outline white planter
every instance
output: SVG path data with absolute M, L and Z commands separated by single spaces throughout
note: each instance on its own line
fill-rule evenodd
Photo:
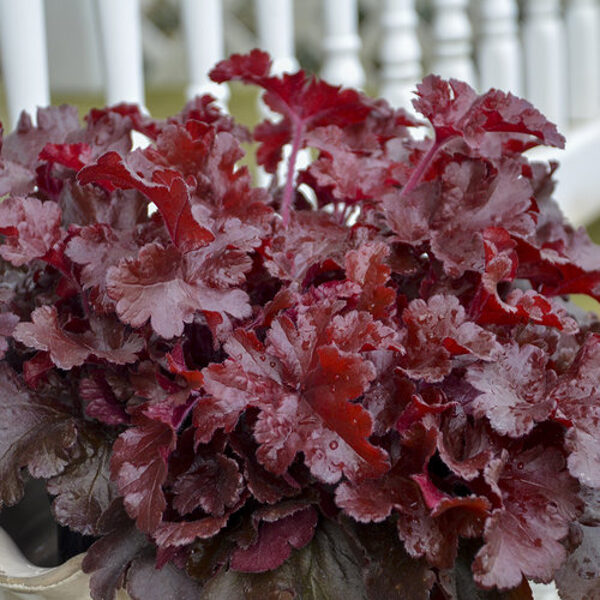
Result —
M 13 600 L 19 598 L 25 598 L 29 600 L 89 600 L 89 577 L 81 571 L 82 554 L 76 556 L 59 566 L 51 568 L 38 567 L 32 564 L 26 559 L 7 533 L 0 528 L 0 600 Z

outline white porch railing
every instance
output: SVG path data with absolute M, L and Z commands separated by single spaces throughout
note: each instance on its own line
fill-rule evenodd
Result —
M 557 196 L 569 218 L 581 223 L 600 216 L 600 186 L 596 176 L 600 152 L 600 0 L 300 0 L 295 4 L 296 14 L 318 7 L 322 14 L 310 26 L 321 29 L 321 74 L 335 83 L 362 87 L 366 79 L 364 63 L 371 82 L 374 64 L 380 93 L 394 105 L 410 107 L 411 90 L 426 71 L 466 80 L 480 90 L 495 86 L 528 98 L 561 128 L 568 141 L 567 151 L 550 153 L 562 160 Z M 43 12 L 57 10 L 57 0 L 0 0 L 0 47 L 10 121 L 15 122 L 22 108 L 32 112 L 35 106 L 49 104 L 49 86 Z M 93 3 L 101 53 L 104 63 L 106 100 L 110 103 L 122 100 L 144 103 L 140 0 L 80 0 Z M 179 0 L 188 66 L 188 96 L 209 91 L 226 105 L 227 89 L 209 82 L 206 71 L 229 50 L 224 43 L 233 5 L 244 5 L 243 0 Z M 293 0 L 245 0 L 255 13 L 254 41 L 273 54 L 278 72 L 294 66 Z M 364 22 L 378 26 L 378 54 L 361 63 L 360 9 Z M 551 156 L 540 151 L 537 156 Z

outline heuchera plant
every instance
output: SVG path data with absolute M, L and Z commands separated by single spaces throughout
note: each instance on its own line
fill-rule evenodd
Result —
M 210 75 L 215 82 L 240 81 L 262 87 L 266 105 L 281 118 L 260 123 L 253 132 L 257 163 L 274 176 L 268 189 L 253 186 L 248 169 L 237 166 L 250 133 L 216 108 L 211 97 L 196 98 L 175 117 L 157 122 L 127 104 L 90 112 L 83 127 L 70 106 L 40 110 L 36 127 L 26 114 L 2 145 L 0 224 L 2 281 L 0 294 L 0 501 L 12 506 L 22 497 L 25 475 L 46 480 L 57 522 L 94 539 L 83 563 L 94 600 L 111 600 L 122 585 L 135 600 L 174 598 L 437 599 L 531 598 L 528 581 L 556 581 L 565 600 L 588 598 L 600 585 L 600 508 L 600 322 L 566 304 L 571 292 L 600 299 L 600 251 L 583 232 L 567 224 L 552 197 L 554 165 L 530 163 L 522 152 L 538 144 L 563 147 L 563 137 L 530 103 L 495 89 L 479 97 L 467 84 L 430 75 L 419 85 L 414 106 L 433 126 L 433 138 L 412 137 L 410 130 L 425 124 L 379 100 L 298 73 L 271 77 L 269 56 L 258 50 L 220 62 Z M 132 130 L 152 140 L 148 148 L 132 150 Z M 315 160 L 298 171 L 299 151 L 312 147 Z

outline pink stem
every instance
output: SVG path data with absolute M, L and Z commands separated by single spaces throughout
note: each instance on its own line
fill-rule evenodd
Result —
M 433 158 L 437 152 L 450 138 L 446 138 L 440 141 L 436 138 L 425 155 L 424 155 L 415 169 L 412 173 L 409 179 L 403 188 L 400 194 L 401 198 L 406 195 L 416 188 L 422 177 L 431 163 Z
M 303 125 L 301 120 L 297 119 L 295 125 L 293 132 L 291 153 L 288 160 L 286 180 L 281 208 L 284 229 L 288 227 L 290 216 L 293 195 L 293 185 L 297 155 L 300 149 L 302 137 L 302 133 Z

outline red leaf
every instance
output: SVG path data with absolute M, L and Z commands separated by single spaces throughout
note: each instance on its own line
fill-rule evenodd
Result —
M 26 264 L 34 259 L 43 258 L 61 238 L 61 212 L 59 207 L 55 202 L 49 201 L 42 203 L 39 199 L 31 197 L 24 198 L 10 197 L 0 203 L 0 234 L 5 236 L 3 245 L 0 246 L 0 256 L 14 265 L 19 266 Z
M 51 164 L 56 163 L 71 169 L 78 171 L 84 167 L 91 159 L 91 147 L 87 144 L 79 143 L 73 144 L 46 144 L 39 155 L 39 159 L 47 161 Z
M 372 365 L 355 354 L 342 353 L 333 346 L 322 345 L 315 353 L 313 363 L 310 338 L 317 332 L 308 319 L 298 331 L 288 320 L 277 319 L 268 335 L 269 344 L 266 349 L 254 336 L 237 333 L 233 342 L 226 343 L 226 349 L 233 358 L 220 365 L 212 365 L 204 370 L 205 389 L 215 398 L 213 408 L 220 416 L 216 423 L 226 422 L 229 429 L 234 425 L 240 413 L 248 406 L 255 406 L 260 410 L 254 433 L 260 446 L 256 455 L 267 468 L 277 474 L 284 473 L 298 452 L 303 451 L 306 462 L 317 477 L 329 482 L 337 481 L 343 471 L 350 477 L 359 477 L 369 472 L 380 473 L 387 469 L 387 457 L 383 450 L 371 445 L 366 438 L 371 434 L 372 420 L 367 411 L 359 405 L 347 402 L 363 393 L 374 374 Z M 299 385 L 305 390 L 299 394 L 297 390 Z
M 498 356 L 501 349 L 495 335 L 467 319 L 466 313 L 456 296 L 437 294 L 426 302 L 421 299 L 414 299 L 403 312 L 402 318 L 408 328 L 404 344 L 407 350 L 407 356 L 401 363 L 402 369 L 413 378 L 433 382 L 442 381 L 453 369 L 453 355 L 470 354 L 487 361 L 492 361 Z
M 107 509 L 116 495 L 114 487 L 110 479 L 109 466 L 110 449 L 106 443 L 97 448 L 86 447 L 86 454 L 82 460 L 70 465 L 63 473 L 49 480 L 47 487 L 49 493 L 55 496 L 52 506 L 53 515 L 60 524 L 85 535 L 98 535 L 100 531 L 97 525 L 100 518 Z
M 566 551 L 561 541 L 567 534 L 569 525 L 582 505 L 577 495 L 577 483 L 569 475 L 565 468 L 565 462 L 560 449 L 540 445 L 515 455 L 509 462 L 507 453 L 501 461 L 491 463 L 487 470 L 487 478 L 501 493 L 502 507 L 494 510 L 486 523 L 484 535 L 485 544 L 478 552 L 473 565 L 473 571 L 476 583 L 487 588 L 494 586 L 504 590 L 519 585 L 523 577 L 540 581 L 549 582 L 566 557 Z
M 247 317 L 250 312 L 246 293 L 239 289 L 217 289 L 207 285 L 196 277 L 188 259 L 184 258 L 174 246 L 164 247 L 156 243 L 150 243 L 140 249 L 137 259 L 125 258 L 116 266 L 109 269 L 107 275 L 107 292 L 116 302 L 116 310 L 120 319 L 134 327 L 141 327 L 150 319 L 151 326 L 157 334 L 165 338 L 182 335 L 184 323 L 190 323 L 197 311 L 213 311 L 221 314 L 227 313 L 237 318 Z M 165 311 L 165 306 L 169 306 L 169 311 Z
M 100 223 L 81 228 L 70 239 L 66 247 L 65 254 L 75 263 L 83 266 L 80 275 L 80 280 L 84 289 L 93 291 L 97 306 L 101 309 L 111 308 L 111 304 L 106 288 L 106 276 L 109 268 L 118 264 L 122 258 L 129 257 L 137 253 L 138 247 L 129 236 L 114 230 L 106 224 Z
M 231 513 L 226 513 L 225 515 L 217 517 L 211 516 L 192 521 L 172 522 L 168 521 L 164 521 L 158 524 L 153 534 L 154 539 L 157 545 L 162 548 L 176 547 L 188 545 L 197 539 L 204 539 L 213 537 L 226 525 Z
M 268 76 L 271 64 L 267 54 L 259 50 L 253 50 L 249 55 L 234 55 L 218 64 L 210 73 L 210 77 L 219 83 L 237 80 L 258 85 L 265 90 L 263 100 L 270 109 L 282 115 L 283 119 L 275 124 L 267 120 L 256 128 L 254 136 L 260 143 L 257 153 L 257 162 L 273 174 L 282 158 L 282 150 L 285 144 L 292 142 L 292 151 L 289 162 L 287 179 L 282 202 L 282 212 L 284 227 L 288 225 L 292 196 L 292 178 L 297 151 L 305 144 L 306 133 L 314 128 L 329 125 L 346 125 L 362 121 L 372 109 L 364 97 L 354 90 L 339 88 L 309 77 L 302 71 L 292 75 L 286 73 L 281 77 Z
M 32 323 L 22 322 L 15 328 L 14 337 L 25 345 L 48 352 L 55 365 L 62 369 L 68 370 L 85 362 L 90 355 L 117 364 L 127 364 L 138 360 L 137 353 L 143 348 L 143 339 L 136 335 L 126 334 L 124 329 L 112 318 L 97 318 L 91 321 L 91 330 L 78 334 L 67 332 L 59 325 L 57 308 L 49 306 L 40 306 L 31 313 Z
M 178 477 L 173 487 L 174 495 L 173 506 L 182 516 L 192 512 L 199 507 L 205 512 L 215 516 L 223 516 L 226 509 L 235 506 L 240 499 L 244 486 L 244 480 L 235 461 L 221 454 L 210 456 L 198 455 L 189 469 Z
M 133 420 L 133 426 L 124 431 L 114 443 L 111 461 L 111 474 L 123 499 L 124 505 L 129 515 L 136 520 L 137 527 L 142 531 L 149 533 L 155 531 L 162 519 L 163 512 L 166 507 L 166 499 L 162 488 L 167 478 L 167 460 L 169 455 L 175 448 L 176 435 L 172 428 L 164 424 L 140 415 Z
M 78 180 L 80 184 L 108 182 L 119 189 L 137 189 L 147 197 L 150 201 L 155 203 L 163 218 L 166 226 L 175 245 L 183 252 L 199 248 L 214 240 L 214 235 L 210 231 L 199 224 L 192 215 L 190 201 L 190 194 L 187 184 L 178 172 L 170 170 L 155 170 L 150 181 L 138 175 L 124 162 L 122 157 L 117 152 L 108 152 L 99 158 L 95 164 L 89 165 L 78 173 Z
M 515 343 L 505 346 L 497 362 L 491 363 L 477 363 L 468 367 L 465 379 L 480 392 L 464 410 L 479 418 L 486 416 L 495 430 L 501 434 L 517 438 L 522 437 L 531 431 L 537 423 L 547 420 L 554 408 L 555 404 L 551 397 L 551 391 L 556 382 L 556 373 L 547 366 L 547 354 L 538 347 L 527 344 L 520 346 Z
M 203 379 L 201 372 L 194 370 L 188 370 L 185 363 L 185 359 L 181 345 L 177 345 L 172 351 L 166 355 L 168 365 L 171 372 L 183 377 L 191 387 L 196 388 L 202 387 Z
M 347 252 L 345 258 L 345 269 L 347 278 L 361 286 L 361 292 L 359 302 L 357 306 L 358 310 L 368 310 L 375 318 L 384 319 L 391 310 L 396 300 L 396 295 L 393 289 L 387 286 L 391 273 L 391 269 L 387 261 L 390 251 L 389 247 L 381 242 L 368 242 L 360 245 L 358 249 Z
M 27 467 L 33 478 L 49 478 L 61 473 L 72 460 L 76 450 L 77 438 L 76 422 L 64 408 L 46 399 L 39 398 L 22 386 L 16 374 L 5 362 L 0 367 L 0 505 L 14 505 L 21 499 L 23 492 L 23 468 Z
M 566 433 L 565 446 L 569 452 L 568 465 L 570 473 L 584 485 L 596 487 L 600 486 L 600 385 L 598 379 L 600 368 L 600 335 L 592 334 L 587 337 L 569 371 L 560 377 L 558 384 L 550 395 L 549 401 L 557 404 L 556 417 L 562 422 L 566 421 L 570 423 Z
M 255 544 L 245 549 L 237 548 L 231 556 L 230 568 L 236 571 L 258 573 L 275 569 L 285 562 L 291 554 L 293 549 L 299 549 L 305 546 L 312 540 L 318 517 L 316 510 L 310 506 L 272 522 L 263 522 L 260 526 L 258 538 Z
M 126 413 L 122 404 L 118 402 L 112 389 L 105 379 L 99 374 L 95 374 L 91 377 L 80 379 L 79 388 L 79 395 L 85 404 L 85 411 L 88 416 L 108 425 L 119 425 L 129 423 L 129 417 Z
M 471 311 L 479 323 L 511 324 L 526 323 L 530 321 L 564 330 L 569 333 L 575 333 L 578 328 L 576 322 L 563 311 L 556 309 L 546 297 L 532 290 L 522 291 L 518 289 L 512 290 L 504 302 L 499 296 L 497 286 L 502 282 L 512 282 L 516 277 L 519 263 L 517 251 L 514 250 L 515 243 L 506 231 L 500 228 L 489 228 L 483 233 L 486 256 L 486 264 L 479 288 L 472 302 Z
M 385 325 L 380 321 L 375 320 L 370 312 L 360 311 L 352 311 L 342 315 L 336 315 L 332 320 L 327 330 L 328 340 L 333 343 L 341 350 L 345 352 L 357 352 L 377 350 L 393 350 L 400 354 L 406 354 L 402 342 L 403 336 L 393 328 Z
M 502 132 L 532 135 L 542 143 L 560 148 L 564 147 L 564 138 L 556 131 L 556 126 L 551 123 L 527 101 L 501 91 L 493 89 L 480 96 L 466 83 L 451 78 L 448 82 L 436 75 L 428 75 L 417 87 L 418 98 L 412 101 L 415 109 L 429 119 L 435 129 L 437 141 L 441 141 L 458 135 L 464 137 L 467 142 L 474 146 L 480 145 L 486 132 Z

